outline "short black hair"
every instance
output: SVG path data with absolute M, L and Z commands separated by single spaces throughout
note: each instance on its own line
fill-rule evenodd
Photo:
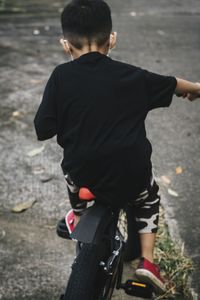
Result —
M 61 23 L 64 37 L 67 38 L 72 45 L 79 49 L 81 49 L 83 45 L 83 41 L 87 39 L 87 41 L 90 45 L 91 42 L 96 42 L 98 46 L 104 45 L 109 38 L 110 34 L 112 30 L 112 23 L 111 12 L 110 8 L 106 2 L 102 0 L 72 0 L 64 9 L 61 15 Z

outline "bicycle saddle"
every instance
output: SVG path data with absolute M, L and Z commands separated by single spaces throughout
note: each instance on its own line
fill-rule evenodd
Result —
M 80 187 L 79 193 L 79 197 L 81 200 L 90 201 L 94 200 L 96 198 L 95 196 L 88 188 L 82 187 L 81 189 Z

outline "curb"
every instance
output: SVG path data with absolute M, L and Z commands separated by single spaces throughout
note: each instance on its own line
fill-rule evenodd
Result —
M 185 243 L 184 242 L 180 235 L 179 229 L 177 221 L 173 218 L 170 217 L 170 215 L 173 216 L 173 210 L 171 207 L 167 206 L 167 200 L 165 196 L 165 192 L 164 194 L 161 187 L 160 186 L 161 194 L 161 199 L 163 199 L 162 203 L 161 204 L 163 207 L 165 214 L 165 220 L 169 230 L 169 234 L 172 239 L 172 241 L 177 243 L 181 245 Z M 192 286 L 192 277 L 190 276 L 187 283 L 188 285 L 189 292 L 191 296 L 191 300 L 200 300 L 197 293 L 196 292 Z M 188 257 L 193 261 L 191 257 L 189 255 Z M 186 300 L 185 298 L 184 300 Z

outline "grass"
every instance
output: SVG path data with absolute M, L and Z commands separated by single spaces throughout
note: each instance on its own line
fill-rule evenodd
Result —
M 191 259 L 185 256 L 184 251 L 184 245 L 175 245 L 175 244 L 170 237 L 169 233 L 168 228 L 165 222 L 164 213 L 163 209 L 161 209 L 160 214 L 160 218 L 159 229 L 157 237 L 156 247 L 155 254 L 156 263 L 158 263 L 162 271 L 162 274 L 168 283 L 167 286 L 167 291 L 165 295 L 156 298 L 156 300 L 164 299 L 185 300 L 193 300 L 189 290 L 188 283 L 189 278 L 193 270 L 193 265 Z

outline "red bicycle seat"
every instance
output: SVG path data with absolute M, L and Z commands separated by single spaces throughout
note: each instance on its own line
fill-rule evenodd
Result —
M 94 200 L 96 198 L 95 196 L 88 188 L 82 187 L 81 189 L 80 187 L 79 193 L 79 197 L 81 200 L 90 201 Z

